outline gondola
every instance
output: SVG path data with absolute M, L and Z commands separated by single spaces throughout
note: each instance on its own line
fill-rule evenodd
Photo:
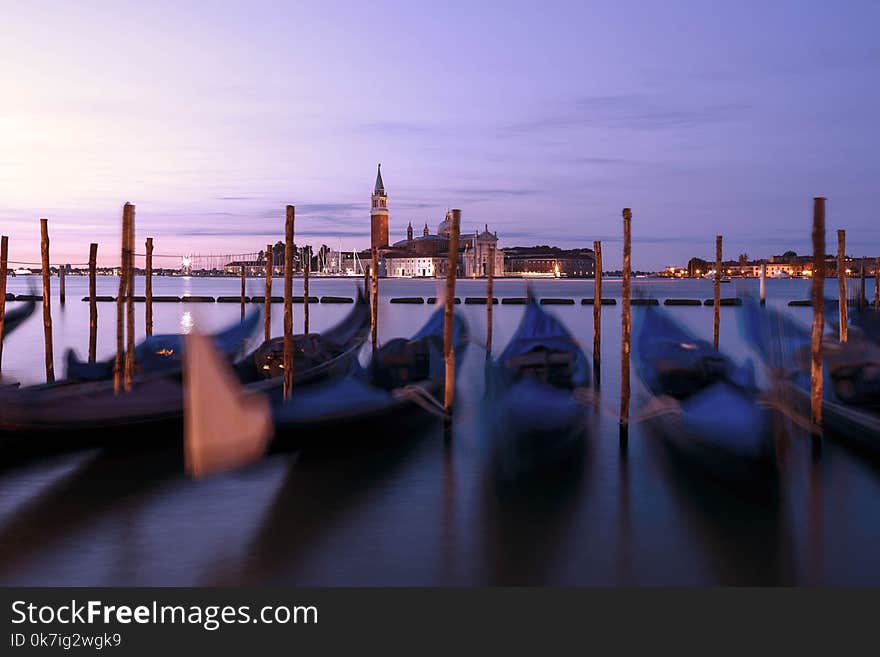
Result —
M 699 339 L 659 308 L 644 306 L 637 315 L 634 366 L 649 398 L 643 409 L 648 426 L 660 435 L 670 452 L 679 461 L 700 474 L 734 485 L 776 484 L 777 460 L 772 428 L 772 414 L 762 402 L 750 360 L 740 365 L 705 341 Z
M 16 388 L 0 388 L 0 468 L 32 458 L 91 447 L 130 449 L 180 443 L 183 426 L 183 386 L 181 378 L 160 371 L 135 376 L 130 392 L 115 394 L 112 380 L 89 381 L 68 385 L 47 384 Z M 326 332 L 319 360 L 313 345 L 321 341 L 320 336 L 294 336 L 294 376 L 301 386 L 342 374 L 347 371 L 360 350 L 369 322 L 365 320 L 365 303 L 361 302 L 335 327 Z M 241 382 L 251 392 L 280 390 L 280 378 Z
M 343 321 L 324 332 L 295 336 L 294 366 L 298 376 L 296 380 L 299 386 L 346 373 L 370 326 L 370 309 L 362 291 L 358 286 L 355 305 Z M 235 364 L 234 368 L 238 380 L 262 391 L 280 391 L 282 385 L 283 363 L 283 337 L 277 337 L 265 342 Z
M 180 371 L 184 341 L 183 334 L 162 334 L 147 337 L 135 347 L 135 361 L 138 373 L 143 374 L 163 373 L 170 374 Z M 239 356 L 259 323 L 261 316 L 261 309 L 254 309 L 239 322 L 213 335 L 212 339 L 219 350 L 228 358 L 234 360 Z M 109 380 L 113 377 L 115 358 L 92 363 L 82 361 L 72 349 L 68 349 L 66 355 L 66 378 L 68 382 Z
M 488 393 L 491 411 L 491 460 L 502 480 L 555 472 L 563 465 L 578 463 L 583 451 L 583 439 L 587 430 L 585 399 L 578 396 L 590 388 L 590 363 L 580 346 L 561 322 L 542 308 L 530 294 L 523 316 L 514 335 L 491 369 Z
M 22 304 L 5 312 L 2 338 L 4 339 L 23 323 L 34 311 L 36 306 L 35 301 L 30 300 Z
M 858 305 L 854 311 L 850 313 L 851 321 L 852 325 L 858 328 L 863 334 L 876 343 L 880 343 L 880 309 L 874 306 L 866 306 L 859 308 Z
M 284 400 L 279 389 L 254 394 L 236 381 L 213 349 L 203 342 L 187 352 L 185 374 L 187 383 L 186 424 L 187 459 L 196 475 L 217 469 L 209 463 L 213 451 L 252 449 L 254 458 L 267 448 L 272 451 L 329 447 L 335 450 L 348 441 L 362 445 L 367 441 L 399 434 L 403 425 L 412 426 L 410 421 L 441 414 L 445 375 L 443 352 L 444 311 L 439 308 L 411 339 L 398 338 L 390 341 L 375 352 L 366 368 L 354 360 L 347 376 L 304 387 L 294 385 L 290 399 Z M 463 318 L 455 313 L 453 327 L 453 340 L 456 361 L 460 362 L 467 346 L 468 330 Z
M 831 437 L 875 459 L 880 459 L 880 347 L 865 335 L 851 334 L 845 345 L 828 336 L 823 339 L 823 427 Z M 747 299 L 741 321 L 741 329 L 745 337 L 761 356 L 772 374 L 780 399 L 802 418 L 809 419 L 811 410 L 810 389 L 811 385 L 810 364 L 811 333 L 809 329 L 775 309 L 760 306 L 753 299 Z

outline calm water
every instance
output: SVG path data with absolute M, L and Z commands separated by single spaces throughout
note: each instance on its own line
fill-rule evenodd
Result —
M 880 513 L 880 470 L 828 440 L 818 461 L 811 460 L 808 439 L 792 429 L 779 500 L 763 503 L 741 500 L 671 464 L 655 437 L 636 424 L 631 430 L 628 450 L 620 451 L 615 416 L 599 416 L 578 475 L 556 486 L 514 494 L 497 490 L 485 461 L 485 408 L 481 408 L 484 350 L 473 345 L 460 374 L 456 423 L 452 443 L 445 447 L 440 427 L 432 424 L 400 446 L 327 456 L 276 455 L 242 471 L 197 482 L 186 479 L 173 455 L 82 453 L 0 474 L 0 584 L 125 585 L 304 584 L 323 585 L 614 584 L 821 584 L 880 585 Z M 65 348 L 86 352 L 89 328 L 85 278 L 68 277 L 66 306 L 52 299 L 57 373 L 62 374 Z M 4 379 L 38 383 L 43 377 L 42 324 L 38 313 L 6 341 L 3 356 Z M 156 333 L 215 329 L 239 318 L 238 304 L 154 304 Z M 602 398 L 611 410 L 618 406 L 620 306 L 604 306 Z M 431 307 L 380 304 L 380 341 L 413 333 L 431 313 Z M 236 295 L 238 279 L 154 279 L 154 294 Z M 656 297 L 710 298 L 711 281 L 661 281 L 637 279 L 636 289 Z M 587 347 L 592 344 L 592 306 L 551 307 Z M 721 346 L 740 358 L 752 356 L 739 339 L 736 307 L 721 308 Z M 533 281 L 537 296 L 592 296 L 592 281 Z M 433 281 L 382 280 L 380 298 L 437 294 Z M 495 349 L 500 352 L 516 328 L 522 306 L 495 306 Z M 115 305 L 99 304 L 99 355 L 110 356 L 115 345 Z M 804 281 L 768 281 L 769 303 L 782 305 L 810 294 Z M 669 308 L 703 337 L 711 338 L 712 310 L 706 307 Z M 351 306 L 312 305 L 311 328 L 318 331 L 335 323 Z M 353 295 L 354 280 L 312 280 L 311 294 Z M 485 307 L 461 306 L 479 343 L 485 334 Z M 496 296 L 524 296 L 523 281 L 496 280 Z M 484 281 L 460 281 L 458 296 L 485 295 Z M 756 280 L 723 285 L 723 296 L 757 290 Z M 98 294 L 115 294 L 117 279 L 100 277 Z M 605 297 L 620 297 L 619 281 L 605 281 Z M 27 292 L 28 278 L 10 279 L 11 292 Z M 274 333 L 281 332 L 281 305 L 273 305 Z M 788 311 L 809 323 L 810 308 L 793 308 Z M 263 294 L 262 281 L 249 281 L 248 294 Z M 138 328 L 143 329 L 143 304 L 137 304 Z M 294 307 L 295 324 L 301 327 L 301 306 Z M 633 417 L 640 412 L 634 397 Z

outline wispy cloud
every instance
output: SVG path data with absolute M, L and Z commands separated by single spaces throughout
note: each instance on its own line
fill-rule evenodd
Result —
M 452 189 L 448 192 L 455 197 L 471 201 L 477 199 L 502 198 L 530 196 L 535 194 L 535 190 L 525 189 L 495 188 L 462 188 L 458 189 Z
M 436 133 L 439 131 L 439 127 L 431 125 L 420 123 L 404 121 L 371 121 L 357 124 L 356 130 L 360 132 L 371 133 L 379 133 L 387 135 L 410 136 L 423 134 Z
M 641 94 L 613 95 L 584 97 L 561 104 L 557 109 L 535 117 L 507 125 L 504 131 L 516 134 L 593 127 L 599 127 L 639 131 L 690 129 L 703 125 L 733 121 L 742 117 L 750 108 L 749 104 L 736 101 L 696 104 L 686 104 L 657 95 Z

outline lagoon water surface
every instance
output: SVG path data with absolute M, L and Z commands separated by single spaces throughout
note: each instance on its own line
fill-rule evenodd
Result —
M 356 450 L 274 455 L 240 471 L 195 482 L 186 477 L 175 453 L 83 452 L 0 472 L 0 583 L 7 585 L 503 585 L 637 585 L 790 584 L 880 585 L 880 468 L 826 439 L 820 457 L 812 458 L 807 436 L 790 426 L 779 496 L 746 500 L 670 461 L 657 438 L 636 422 L 622 451 L 613 410 L 619 405 L 620 305 L 603 307 L 602 413 L 596 418 L 577 472 L 552 484 L 520 490 L 499 489 L 486 460 L 487 413 L 483 403 L 485 306 L 460 305 L 474 337 L 459 375 L 454 432 L 449 444 L 436 421 L 392 444 L 364 444 Z M 57 375 L 63 375 L 63 353 L 69 347 L 85 356 L 88 340 L 87 278 L 69 276 L 66 305 L 60 306 L 54 278 L 52 307 Z M 384 280 L 380 281 L 379 340 L 411 335 L 433 311 L 429 305 L 392 305 L 386 301 L 393 296 L 437 296 L 435 281 Z M 3 346 L 3 382 L 37 383 L 43 378 L 43 328 L 39 309 Z M 154 332 L 210 331 L 239 319 L 236 303 L 155 303 Z M 580 306 L 579 299 L 592 296 L 592 280 L 540 280 L 531 282 L 536 296 L 576 298 L 576 305 L 550 307 L 591 352 L 592 306 Z M 154 295 L 238 295 L 238 279 L 154 278 Z M 634 279 L 636 294 L 665 298 L 711 298 L 712 281 Z M 721 347 L 739 359 L 754 357 L 739 337 L 736 306 L 721 308 Z M 494 306 L 494 351 L 499 354 L 517 326 L 523 306 Z M 768 302 L 778 306 L 809 297 L 808 281 L 770 280 Z M 98 357 L 112 355 L 115 343 L 115 303 L 99 303 Z M 711 307 L 667 308 L 704 338 L 711 339 Z M 348 311 L 349 305 L 312 304 L 310 311 L 312 332 L 329 327 Z M 354 296 L 356 279 L 312 279 L 310 294 Z M 497 297 L 525 296 L 525 281 L 502 278 L 494 283 Z M 456 296 L 485 296 L 485 281 L 460 280 Z M 758 291 L 756 279 L 723 284 L 722 296 Z M 9 292 L 22 294 L 39 281 L 34 276 L 10 278 Z M 98 277 L 98 294 L 115 295 L 117 278 Z M 604 296 L 620 298 L 620 281 L 605 280 Z M 282 331 L 282 305 L 273 303 L 274 335 Z M 263 280 L 248 280 L 248 295 L 263 295 Z M 785 308 L 808 324 L 810 308 Z M 143 303 L 135 306 L 139 338 L 143 333 Z M 294 305 L 295 327 L 302 330 L 302 306 Z M 633 418 L 639 415 L 638 385 L 634 385 Z M 828 295 L 835 295 L 837 280 L 828 281 Z

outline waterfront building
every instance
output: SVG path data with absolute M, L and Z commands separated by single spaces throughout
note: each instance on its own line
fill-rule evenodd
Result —
M 250 277 L 265 276 L 266 260 L 254 260 L 252 261 L 234 261 L 227 263 L 224 267 L 224 272 L 228 275 L 240 275 L 243 267 L 245 270 L 245 276 Z M 273 270 L 275 269 L 273 265 Z
M 792 251 L 788 251 L 780 255 L 773 255 L 766 259 L 748 260 L 743 254 L 738 261 L 722 261 L 722 275 L 732 277 L 759 277 L 762 265 L 768 278 L 792 278 L 812 276 L 813 262 L 813 255 L 799 255 Z M 856 258 L 846 256 L 844 276 L 859 276 L 863 266 L 867 275 L 874 275 L 877 265 L 876 257 Z M 695 278 L 713 277 L 715 273 L 715 262 L 692 257 L 687 266 L 687 276 Z M 838 276 L 836 255 L 825 255 L 825 276 L 833 279 Z
M 592 249 L 585 248 L 565 250 L 558 247 L 542 246 L 533 247 L 517 247 L 504 249 L 504 264 L 505 274 L 509 276 L 536 277 L 557 277 L 587 278 L 595 276 L 595 255 Z

